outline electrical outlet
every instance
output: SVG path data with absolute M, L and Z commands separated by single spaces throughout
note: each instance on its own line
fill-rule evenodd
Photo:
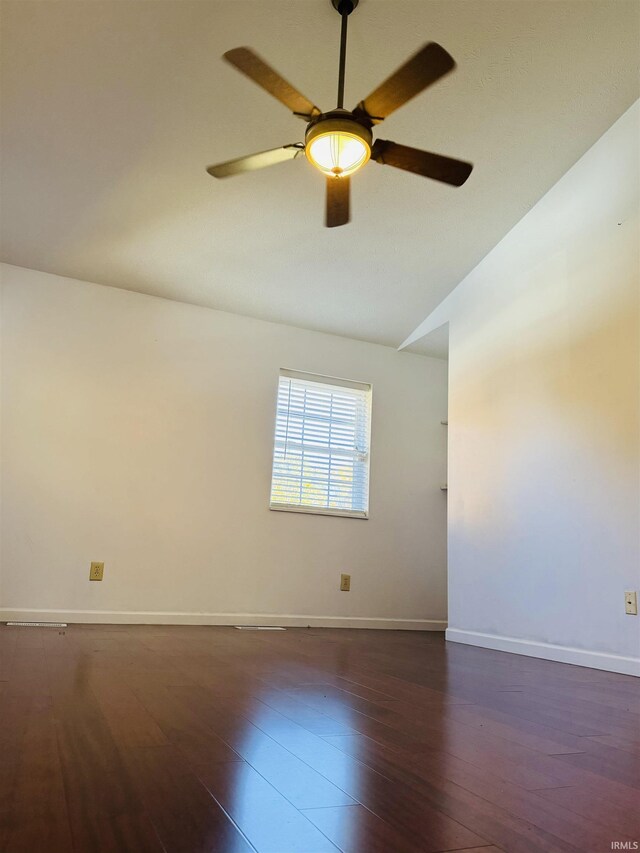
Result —
M 625 591 L 625 613 L 628 615 L 638 615 L 637 592 L 635 591 Z
M 340 591 L 350 591 L 350 587 L 351 575 L 349 574 L 341 574 L 340 579 Z
M 103 581 L 104 566 L 104 562 L 91 562 L 90 567 L 90 581 Z

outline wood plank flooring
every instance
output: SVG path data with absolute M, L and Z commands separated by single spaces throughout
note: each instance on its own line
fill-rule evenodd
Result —
M 0 627 L 0 853 L 378 853 L 601 853 L 640 841 L 640 679 L 447 643 L 441 634 L 360 630 L 294 629 L 283 632 L 242 632 L 231 628 L 143 626 L 71 626 L 65 630 Z

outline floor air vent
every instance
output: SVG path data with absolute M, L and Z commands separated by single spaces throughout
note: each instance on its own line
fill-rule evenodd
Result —
M 269 626 L 264 626 L 236 625 L 235 628 L 239 630 L 265 631 L 283 631 L 287 629 L 283 627 Z
M 35 627 L 58 628 L 66 628 L 68 623 L 46 622 L 7 622 L 6 625 L 8 626 L 21 627 Z

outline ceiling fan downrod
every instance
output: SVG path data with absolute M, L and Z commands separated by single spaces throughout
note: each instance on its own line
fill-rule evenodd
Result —
M 333 6 L 341 16 L 341 26 L 340 49 L 337 102 L 337 109 L 344 109 L 344 91 L 346 56 L 347 34 L 348 17 L 358 4 L 358 0 L 331 0 Z

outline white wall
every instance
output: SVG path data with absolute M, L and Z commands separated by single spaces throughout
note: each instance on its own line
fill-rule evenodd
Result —
M 443 629 L 446 616 L 446 501 L 439 488 L 446 471 L 446 438 L 439 422 L 446 412 L 446 363 L 380 346 L 277 325 L 5 265 L 3 271 L 2 549 L 3 573 L 0 600 L 4 618 L 58 617 L 70 620 L 236 622 L 243 613 L 253 622 L 255 614 L 275 614 L 273 622 Z M 283 367 L 373 382 L 370 517 L 369 521 L 268 511 L 268 502 L 278 368 Z M 105 561 L 104 582 L 88 582 L 89 561 Z M 352 573 L 352 592 L 338 591 L 339 573 Z
M 449 639 L 640 675 L 640 617 L 624 615 L 624 590 L 640 588 L 640 333 L 639 186 L 638 169 L 639 111 L 637 103 L 611 128 L 505 238 L 418 330 L 419 335 L 450 318 L 449 453 Z
M 3 406 L 2 381 L 3 374 L 2 365 L 2 330 L 3 326 L 2 321 L 2 308 L 3 304 L 2 295 L 2 280 L 1 273 L 2 265 L 0 265 L 0 609 L 2 605 L 2 541 L 3 537 L 2 532 L 2 458 L 1 454 L 2 446 L 2 424 L 3 420 L 2 416 Z

